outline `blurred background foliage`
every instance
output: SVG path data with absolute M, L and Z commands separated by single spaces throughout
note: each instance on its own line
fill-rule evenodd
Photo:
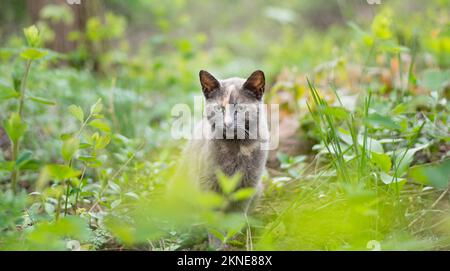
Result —
M 373 249 L 367 244 L 372 240 L 385 249 L 449 249 L 450 235 L 448 183 L 449 179 L 449 96 L 450 36 L 448 0 L 381 1 L 380 6 L 363 0 L 275 1 L 271 0 L 243 1 L 146 1 L 92 0 L 70 5 L 64 0 L 1 0 L 0 20 L 0 144 L 2 150 L 0 169 L 0 249 L 150 249 L 155 250 L 208 249 L 203 228 L 207 228 L 232 249 L 329 250 Z M 250 193 L 237 191 L 228 195 L 211 195 L 189 190 L 177 181 L 178 157 L 184 143 L 170 139 L 171 109 L 175 103 L 193 103 L 193 96 L 200 94 L 198 75 L 199 69 L 206 69 L 220 78 L 249 75 L 255 68 L 264 70 L 268 80 L 266 102 L 280 104 L 280 148 L 271 152 L 264 177 L 265 193 L 251 218 L 217 212 L 225 202 L 244 199 Z M 37 26 L 39 44 L 30 43 L 30 27 L 24 37 L 23 29 L 31 25 Z M 24 133 L 17 135 L 21 148 L 14 154 L 12 133 L 25 125 Z M 15 113 L 20 107 L 21 93 L 26 93 L 20 119 Z M 168 182 L 175 182 L 173 193 L 165 193 Z M 17 183 L 11 182 L 17 172 Z

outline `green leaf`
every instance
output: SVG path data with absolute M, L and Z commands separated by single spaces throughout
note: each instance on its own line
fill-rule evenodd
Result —
M 69 112 L 78 120 L 81 122 L 85 121 L 84 120 L 84 114 L 82 108 L 79 106 L 74 105 L 70 105 L 68 108 Z
M 109 144 L 111 140 L 111 136 L 109 135 L 105 135 L 107 136 L 99 136 L 95 143 L 95 149 L 98 150 L 103 149 Z
M 122 242 L 126 244 L 130 245 L 136 242 L 136 229 L 125 220 L 112 216 L 108 216 L 106 220 L 105 221 L 105 225 L 110 232 Z
M 342 120 L 348 119 L 349 115 L 347 111 L 344 108 L 340 107 L 336 107 L 326 106 L 325 108 L 325 112 L 333 116 L 337 119 Z
M 125 194 L 125 195 L 134 199 L 138 200 L 139 198 L 139 197 L 136 193 L 132 192 L 128 192 L 126 193 Z
M 429 144 L 424 144 L 415 148 L 409 149 L 405 152 L 404 148 L 396 153 L 395 163 L 396 167 L 396 172 L 393 173 L 397 176 L 403 176 L 407 171 L 412 161 L 413 161 L 414 155 L 417 151 L 421 150 L 429 146 Z
M 77 159 L 85 163 L 88 167 L 95 168 L 99 167 L 103 164 L 102 161 L 101 161 L 94 156 L 79 156 Z
M 384 150 L 382 144 L 377 140 L 367 136 L 366 141 L 366 149 L 372 152 L 383 153 L 384 153 Z M 348 131 L 345 130 L 341 128 L 338 128 L 338 134 L 341 140 L 343 141 L 350 146 L 354 145 L 353 139 Z M 364 136 L 362 135 L 358 135 L 357 140 L 359 145 L 362 147 L 364 142 Z
M 71 137 L 63 141 L 62 148 L 62 155 L 65 161 L 70 161 L 78 150 L 79 148 L 79 139 L 75 137 Z
M 106 133 L 110 133 L 111 131 L 109 124 L 104 121 L 100 119 L 95 119 L 91 121 L 90 121 L 88 125 L 92 127 L 96 128 L 101 131 Z
M 15 113 L 11 114 L 10 118 L 5 120 L 4 123 L 4 128 L 10 139 L 14 144 L 16 144 L 26 131 L 26 124 L 22 122 L 20 117 L 18 113 Z
M 3 100 L 11 99 L 12 98 L 16 98 L 20 97 L 20 93 L 14 90 L 15 89 L 1 82 L 0 83 L 0 101 Z
M 102 98 L 98 99 L 96 103 L 91 106 L 90 111 L 91 115 L 98 114 L 102 111 L 103 107 L 102 102 L 101 104 L 101 99 Z
M 48 105 L 56 105 L 56 102 L 43 98 L 40 97 L 28 96 L 29 99 L 35 102 Z
M 65 140 L 69 139 L 75 135 L 75 133 L 73 132 L 68 132 L 70 133 L 65 133 L 61 134 L 60 139 L 64 141 Z
M 111 208 L 112 209 L 113 209 L 120 205 L 121 203 L 121 199 L 116 199 L 118 200 L 114 200 L 111 204 L 110 206 Z
M 370 137 L 367 137 L 366 143 L 366 147 L 369 151 L 374 152 L 380 153 L 384 153 L 384 150 L 382 144 L 377 140 Z M 361 147 L 364 145 L 364 139 L 363 135 L 359 135 L 358 138 L 358 142 Z
M 375 164 L 382 170 L 387 173 L 388 172 L 390 171 L 392 164 L 390 157 L 386 154 L 384 153 L 380 153 L 372 152 L 371 155 L 371 161 Z
M 13 161 L 0 161 L 0 171 L 11 171 L 13 170 L 15 166 L 15 162 Z
M 255 188 L 249 187 L 248 188 L 244 188 L 240 189 L 231 195 L 231 198 L 235 201 L 240 201 L 249 199 L 254 195 L 256 191 Z
M 289 157 L 286 153 L 278 152 L 277 153 L 277 159 L 278 159 L 280 163 L 287 164 L 289 163 Z
M 33 248 L 39 250 L 64 250 L 68 248 L 66 247 L 68 238 L 82 242 L 86 242 L 91 236 L 91 231 L 88 224 L 85 219 L 77 216 L 70 216 L 68 215 L 55 222 L 42 221 L 37 223 L 33 228 L 26 232 L 26 239 Z M 50 210 L 51 214 L 54 210 Z M 55 208 L 48 206 L 52 209 Z
M 209 232 L 215 236 L 217 238 L 223 243 L 225 240 L 225 236 L 219 231 L 215 229 L 211 228 L 209 228 L 208 231 Z
M 214 208 L 221 208 L 225 203 L 225 199 L 222 195 L 215 193 L 205 193 L 200 197 L 198 198 L 198 202 L 200 206 L 204 206 L 204 207 L 209 209 Z
M 381 172 L 380 175 L 381 180 L 384 184 L 388 185 L 392 185 L 393 187 L 398 186 L 398 187 L 400 190 L 405 183 L 406 183 L 406 179 L 404 178 L 396 178 L 393 176 L 391 176 L 384 172 Z
M 80 142 L 79 149 L 86 149 L 91 147 L 92 145 L 88 143 L 84 142 L 82 142 L 81 144 Z
M 24 34 L 27 41 L 28 45 L 32 47 L 36 47 L 40 45 L 41 41 L 41 36 L 38 28 L 34 25 L 31 26 L 23 29 Z
M 219 171 L 217 174 L 217 178 L 221 189 L 224 194 L 228 195 L 236 189 L 241 179 L 241 174 L 237 173 L 231 177 L 226 176 L 223 172 Z
M 424 87 L 432 91 L 436 91 L 440 92 L 440 91 L 450 84 L 450 71 L 448 70 L 443 71 L 441 70 L 426 70 L 423 74 L 421 80 L 419 80 L 419 85 Z
M 31 160 L 32 156 L 32 152 L 27 150 L 19 154 L 19 155 L 16 160 L 15 165 L 16 168 L 20 168 L 19 169 L 29 161 Z
M 47 165 L 46 167 L 50 176 L 51 177 L 58 181 L 60 181 L 71 178 L 76 177 L 78 177 L 81 173 L 81 171 L 77 170 L 74 169 L 66 165 L 56 164 L 50 164 L 52 165 Z
M 408 171 L 408 177 L 416 181 L 425 185 L 430 185 L 439 189 L 444 189 L 448 187 L 450 179 L 450 159 L 447 159 L 442 162 L 438 164 L 430 164 L 422 165 L 411 167 Z
M 377 113 L 372 113 L 374 114 L 371 114 L 364 120 L 366 124 L 374 128 L 382 127 L 383 128 L 390 130 L 399 130 L 401 129 L 400 125 L 395 122 L 392 118 L 385 116 L 383 116 Z
M 97 159 L 96 158 L 92 156 L 88 156 L 80 155 L 78 158 L 78 160 L 85 162 L 93 162 Z
M 387 12 L 385 12 L 377 14 L 373 20 L 371 27 L 372 32 L 375 36 L 375 37 L 379 39 L 384 40 L 391 38 L 393 34 L 392 33 L 390 29 L 392 22 L 391 14 Z
M 19 165 L 19 169 L 24 170 L 38 170 L 41 166 L 41 164 L 39 160 L 34 159 L 30 159 Z
M 41 58 L 47 55 L 47 51 L 42 50 L 40 49 L 32 48 L 28 48 L 24 50 L 20 55 L 22 58 L 30 60 L 36 60 Z
M 391 110 L 391 112 L 393 115 L 398 115 L 408 112 L 412 112 L 408 106 L 403 103 L 400 103 L 402 104 L 399 104 L 394 108 Z

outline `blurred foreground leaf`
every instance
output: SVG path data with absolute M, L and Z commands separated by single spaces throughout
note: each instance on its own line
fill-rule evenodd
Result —
M 435 187 L 439 189 L 444 189 L 448 187 L 450 178 L 450 159 L 446 159 L 446 160 L 438 164 L 428 164 L 415 166 L 410 168 L 408 172 L 408 177 L 422 184 L 426 185 L 430 185 Z

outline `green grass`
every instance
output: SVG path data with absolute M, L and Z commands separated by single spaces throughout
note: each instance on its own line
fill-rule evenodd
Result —
M 442 3 L 433 0 L 426 7 L 434 15 L 432 20 L 421 11 L 414 11 L 415 21 L 403 16 L 404 6 L 397 3 L 385 3 L 374 11 L 375 18 L 370 22 L 356 14 L 347 25 L 335 24 L 326 30 L 309 27 L 300 32 L 297 27 L 307 22 L 260 16 L 245 18 L 246 25 L 239 31 L 222 27 L 225 21 L 237 21 L 239 14 L 223 15 L 213 29 L 212 37 L 205 35 L 203 18 L 195 17 L 189 25 L 179 20 L 189 20 L 190 6 L 180 2 L 171 14 L 163 3 L 141 7 L 155 12 L 155 27 L 148 40 L 131 52 L 125 29 L 137 27 L 134 17 L 128 21 L 116 14 L 103 23 L 92 22 L 91 34 L 84 37 L 82 45 L 65 56 L 42 48 L 41 37 L 31 27 L 25 32 L 3 37 L 0 49 L 0 147 L 0 250 L 64 250 L 80 244 L 83 250 L 143 249 L 148 250 L 209 250 L 206 232 L 212 233 L 232 250 L 450 250 L 449 178 L 450 170 L 448 39 L 448 16 L 442 13 Z M 274 154 L 263 177 L 264 194 L 250 216 L 221 212 L 230 201 L 243 200 L 251 195 L 251 190 L 233 191 L 236 178 L 219 177 L 226 193 L 222 195 L 201 191 L 187 184 L 181 150 L 186 142 L 170 139 L 171 107 L 178 103 L 192 104 L 192 97 L 201 93 L 198 81 L 198 70 L 208 68 L 220 77 L 242 76 L 256 67 L 263 69 L 268 76 L 267 103 L 280 103 L 281 119 L 299 123 L 298 127 Z M 297 1 L 285 1 L 287 10 L 315 8 Z M 265 5 L 255 7 L 263 14 Z M 262 36 L 258 25 L 267 30 Z M 297 149 L 295 142 L 307 147 Z M 85 51 L 88 44 L 94 51 Z

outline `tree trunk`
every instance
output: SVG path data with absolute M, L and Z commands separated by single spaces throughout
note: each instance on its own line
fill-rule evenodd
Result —
M 50 4 L 63 5 L 69 6 L 73 12 L 74 18 L 73 24 L 67 25 L 61 22 L 55 24 L 48 22 L 55 33 L 55 38 L 53 41 L 46 45 L 48 48 L 58 52 L 64 53 L 72 51 L 77 47 L 77 43 L 68 40 L 68 34 L 73 31 L 79 31 L 83 32 L 85 30 L 87 21 L 90 17 L 102 15 L 103 5 L 102 0 L 80 0 L 81 4 L 68 4 L 67 0 L 27 0 L 27 9 L 30 17 L 33 23 L 37 22 L 40 18 L 39 14 L 43 7 Z

